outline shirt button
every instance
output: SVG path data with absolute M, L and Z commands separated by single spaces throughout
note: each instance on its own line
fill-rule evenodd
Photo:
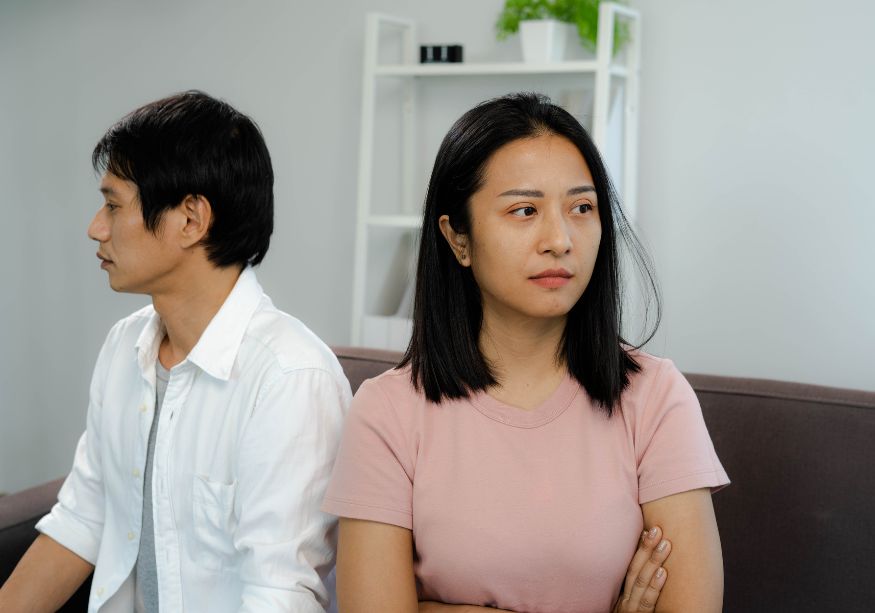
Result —
M 135 533 L 131 531 L 127 533 L 128 540 L 134 540 L 135 536 Z
M 135 467 L 132 471 L 132 473 L 133 477 L 138 478 L 140 477 L 140 471 L 136 468 Z
M 147 409 L 147 407 L 145 404 L 141 404 L 143 405 L 140 405 L 139 410 L 140 413 L 146 413 Z
M 103 595 L 104 591 L 105 591 L 103 587 L 99 587 L 96 591 L 97 596 L 100 597 Z

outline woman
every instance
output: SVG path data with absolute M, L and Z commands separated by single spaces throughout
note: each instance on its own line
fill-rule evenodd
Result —
M 620 210 L 603 163 L 587 133 L 568 113 L 536 94 L 516 94 L 486 102 L 466 113 L 450 130 L 439 150 L 427 193 L 418 266 L 412 341 L 399 367 L 363 384 L 353 403 L 324 509 L 341 517 L 338 562 L 338 590 L 341 612 L 441 610 L 456 605 L 488 606 L 517 612 L 650 611 L 658 594 L 657 610 L 719 612 L 722 601 L 722 557 L 709 490 L 729 483 L 710 442 L 694 392 L 673 364 L 628 346 L 621 337 L 618 237 L 625 239 L 640 262 L 646 262 Z M 671 556 L 658 571 L 669 549 L 641 538 L 643 526 L 660 526 L 671 539 Z

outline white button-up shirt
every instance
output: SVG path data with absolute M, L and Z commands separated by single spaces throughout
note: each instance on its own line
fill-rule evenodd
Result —
M 275 611 L 322 612 L 329 600 L 323 579 L 334 563 L 336 519 L 318 510 L 329 479 L 345 413 L 351 398 L 350 387 L 334 354 L 298 320 L 276 309 L 260 287 L 251 268 L 244 269 L 232 291 L 187 358 L 173 368 L 160 414 L 154 454 L 152 490 L 159 600 L 162 610 L 178 612 Z M 143 482 L 148 438 L 156 400 L 155 364 L 165 328 L 151 305 L 118 322 L 111 330 L 98 357 L 91 384 L 86 430 L 79 441 L 72 470 L 60 492 L 58 502 L 36 527 L 95 566 L 89 605 L 90 612 L 131 612 L 135 604 L 132 572 L 138 553 L 143 507 Z

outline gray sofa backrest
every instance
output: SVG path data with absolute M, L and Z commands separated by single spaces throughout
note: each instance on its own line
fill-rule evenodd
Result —
M 701 402 L 704 416 L 718 454 L 733 483 L 713 497 L 723 546 L 725 577 L 725 612 L 730 613 L 814 613 L 875 610 L 875 590 L 870 583 L 875 573 L 875 445 L 875 393 L 769 381 L 698 375 L 687 375 Z M 57 481 L 0 499 L 0 584 L 5 580 L 17 560 L 36 535 L 33 525 L 52 505 L 61 481 Z M 400 354 L 385 351 L 343 347 L 335 348 L 354 391 L 362 381 L 395 366 Z M 62 611 L 84 611 L 88 593 L 85 585 Z
M 733 483 L 713 497 L 723 549 L 725 576 L 725 612 L 784 612 L 875 611 L 875 491 L 875 393 L 773 381 L 694 375 L 687 375 L 697 394 L 717 452 Z

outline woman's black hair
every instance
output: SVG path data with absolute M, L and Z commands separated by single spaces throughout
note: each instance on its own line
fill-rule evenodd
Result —
M 610 417 L 630 379 L 640 368 L 621 334 L 622 298 L 618 237 L 628 248 L 633 260 L 641 272 L 650 298 L 655 302 L 656 317 L 644 343 L 651 339 L 659 322 L 659 298 L 651 263 L 620 208 L 618 198 L 596 146 L 577 120 L 542 94 L 517 93 L 486 101 L 464 114 L 450 129 L 438 151 L 427 192 L 417 268 L 412 338 L 399 367 L 410 365 L 413 385 L 434 402 L 463 397 L 496 384 L 496 379 L 479 346 L 482 317 L 481 295 L 470 268 L 459 265 L 439 227 L 439 217 L 447 214 L 456 233 L 470 233 L 469 199 L 482 186 L 487 162 L 498 149 L 512 141 L 547 134 L 563 136 L 579 149 L 593 177 L 602 227 L 600 243 L 592 277 L 584 293 L 568 314 L 558 357 L 591 397 Z
M 273 227 L 273 172 L 269 153 L 261 133 L 253 121 L 226 103 L 199 91 L 186 91 L 145 105 L 131 112 L 110 128 L 96 145 L 92 155 L 93 168 L 98 172 L 105 171 L 136 184 L 145 227 L 154 233 L 158 231 L 164 212 L 177 206 L 189 195 L 201 195 L 211 203 L 213 219 L 204 243 L 210 262 L 219 267 L 254 265 L 260 263 L 268 249 Z

